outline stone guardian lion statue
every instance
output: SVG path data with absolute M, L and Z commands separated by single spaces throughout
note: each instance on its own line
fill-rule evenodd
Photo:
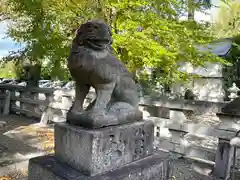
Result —
M 142 120 L 142 112 L 138 109 L 139 97 L 137 87 L 132 75 L 128 70 L 124 64 L 115 57 L 112 51 L 112 35 L 109 26 L 101 21 L 93 20 L 95 21 L 88 21 L 80 26 L 72 43 L 70 54 L 68 58 L 68 66 L 71 76 L 76 81 L 75 100 L 67 115 L 67 122 L 74 125 L 82 126 L 88 128 L 99 128 L 107 126 L 127 123 L 135 121 Z M 96 98 L 84 111 L 83 104 L 85 98 L 88 93 L 91 86 L 96 90 Z

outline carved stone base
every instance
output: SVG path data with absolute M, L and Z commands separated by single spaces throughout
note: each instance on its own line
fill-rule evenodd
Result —
M 92 129 L 100 128 L 109 126 L 118 125 L 129 123 L 132 123 L 142 119 L 143 116 L 141 111 L 137 109 L 138 110 L 135 110 L 126 114 L 122 113 L 122 116 L 117 116 L 113 113 L 107 113 L 107 114 L 103 112 L 95 113 L 90 113 L 85 111 L 81 113 L 76 113 L 68 112 L 66 117 L 67 121 L 69 124 L 83 127 L 87 128 Z
M 53 156 L 44 156 L 31 159 L 30 158 L 29 165 L 28 180 L 169 180 L 169 174 L 170 170 L 168 156 L 167 154 L 160 154 L 158 153 L 123 167 L 103 174 L 91 177 L 83 175 L 83 174 L 67 165 L 59 161 Z
M 78 126 L 73 126 L 66 123 L 60 123 L 55 125 L 55 157 L 60 161 L 66 163 L 73 168 L 78 170 L 82 173 L 89 176 L 95 176 L 124 166 L 134 161 L 147 157 L 153 153 L 154 127 L 153 123 L 150 121 L 138 121 L 138 122 L 122 125 L 116 126 L 112 126 L 104 128 L 91 130 L 85 129 Z

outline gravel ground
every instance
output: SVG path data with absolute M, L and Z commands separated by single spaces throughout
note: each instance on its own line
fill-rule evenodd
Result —
M 173 170 L 172 175 L 172 179 L 170 180 L 219 180 L 221 179 L 214 178 L 211 174 L 211 167 L 205 164 L 195 163 L 185 159 L 176 159 L 178 160 L 173 160 L 173 167 L 172 165 Z M 229 178 L 228 180 L 240 180 L 240 171 L 236 172 L 236 178 L 234 179 Z M 211 175 L 206 175 L 209 174 Z
M 179 159 L 179 160 L 174 161 L 172 176 L 172 180 L 212 180 L 214 179 L 210 176 L 206 176 L 197 172 L 193 170 L 192 163 L 188 162 L 188 161 L 183 159 Z
M 172 178 L 168 180 L 221 180 L 219 179 L 214 179 L 213 177 L 209 176 L 204 176 L 203 174 L 197 173 L 197 172 L 193 170 L 193 166 L 192 163 L 187 160 L 181 159 L 179 159 L 174 161 L 172 176 Z M 235 180 L 240 180 L 240 173 L 239 173 Z M 14 179 L 17 180 L 27 180 L 27 177 L 19 179 Z M 164 179 L 159 179 L 162 180 Z M 231 180 L 233 179 L 228 179 Z
M 172 162 L 172 167 L 171 165 L 172 170 L 171 175 L 172 178 L 168 180 L 221 180 L 219 179 L 213 178 L 212 176 L 204 175 L 204 173 L 208 173 L 210 168 L 205 164 L 205 165 L 197 163 L 184 159 L 174 159 Z M 27 177 L 23 177 L 14 179 L 16 178 L 10 179 L 13 180 L 27 180 Z M 236 179 L 235 180 L 240 180 L 240 175 L 239 171 L 236 175 Z M 197 168 L 201 167 L 201 170 L 197 169 Z M 234 179 L 227 179 L 229 180 L 233 180 Z M 198 170 L 198 172 L 194 171 L 197 170 Z M 164 179 L 159 179 L 162 180 Z M 199 172 L 200 171 L 202 172 Z

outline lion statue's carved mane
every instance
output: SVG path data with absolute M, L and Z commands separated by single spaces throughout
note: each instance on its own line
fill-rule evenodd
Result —
M 131 73 L 127 69 L 125 65 L 114 56 L 111 45 L 112 43 L 112 35 L 109 26 L 100 21 L 88 21 L 80 26 L 73 41 L 68 61 L 68 66 L 71 76 L 76 82 L 76 89 L 75 100 L 67 115 L 67 122 L 71 124 L 82 126 L 89 128 L 99 128 L 105 126 L 121 124 L 129 122 L 137 121 L 142 119 L 142 114 L 138 108 L 139 98 L 136 85 Z M 83 104 L 85 98 L 88 93 L 91 86 L 95 89 L 97 97 L 84 111 Z

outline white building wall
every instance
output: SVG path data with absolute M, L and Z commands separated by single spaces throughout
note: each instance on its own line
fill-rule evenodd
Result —
M 183 71 L 190 73 L 196 74 L 202 77 L 196 79 L 192 82 L 187 83 L 183 84 L 178 84 L 173 85 L 171 89 L 174 94 L 177 93 L 184 95 L 185 91 L 189 88 L 189 89 L 193 90 L 194 94 L 196 94 L 199 100 L 204 100 L 208 101 L 221 102 L 224 100 L 225 94 L 223 87 L 222 72 L 222 65 L 219 63 L 207 63 L 205 67 L 203 67 L 193 68 L 188 62 L 187 64 L 183 64 L 180 70 Z

